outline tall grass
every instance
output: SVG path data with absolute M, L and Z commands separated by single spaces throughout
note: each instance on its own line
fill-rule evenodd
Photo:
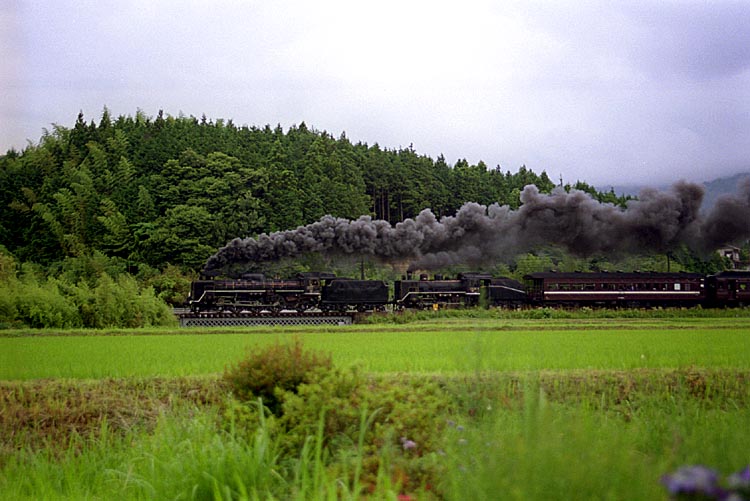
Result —
M 649 392 L 618 408 L 601 404 L 593 393 L 587 398 L 562 402 L 548 393 L 533 375 L 482 402 L 481 412 L 462 412 L 435 416 L 436 449 L 418 451 L 413 459 L 428 467 L 431 483 L 409 493 L 413 499 L 521 499 L 525 500 L 610 499 L 664 499 L 666 493 L 659 480 L 662 475 L 686 464 L 705 464 L 724 472 L 737 471 L 749 462 L 750 438 L 750 409 L 697 399 L 687 391 Z M 162 416 L 153 432 L 133 430 L 125 435 L 110 434 L 106 420 L 95 439 L 72 438 L 66 448 L 19 452 L 9 458 L 0 475 L 0 491 L 6 499 L 264 499 L 323 500 L 395 499 L 402 491 L 397 470 L 388 458 L 396 452 L 387 444 L 378 445 L 381 462 L 375 483 L 364 485 L 362 479 L 366 432 L 375 413 L 361 409 L 358 441 L 345 451 L 326 446 L 323 413 L 318 425 L 295 455 L 282 455 L 284 435 L 277 435 L 259 412 L 259 421 L 252 434 L 239 433 L 232 422 L 221 422 L 218 413 L 187 408 L 176 414 Z
M 448 428 L 446 448 L 446 473 L 441 487 L 448 499 L 640 499 L 664 499 L 666 494 L 659 480 L 663 474 L 686 464 L 705 464 L 724 472 L 736 471 L 749 463 L 750 437 L 746 432 L 750 424 L 750 410 L 746 408 L 722 409 L 714 408 L 683 393 L 664 398 L 656 395 L 641 400 L 636 408 L 625 414 L 582 403 L 551 402 L 538 384 L 526 381 L 522 403 L 511 411 L 501 407 L 484 412 L 478 422 L 458 422 Z
M 0 486 L 4 499 L 147 499 L 250 500 L 260 499 L 329 500 L 357 500 L 367 493 L 378 499 L 396 499 L 398 485 L 391 482 L 387 471 L 380 472 L 378 481 L 368 492 L 361 481 L 365 431 L 370 423 L 367 412 L 362 413 L 360 438 L 352 462 L 348 462 L 343 469 L 329 467 L 332 461 L 329 449 L 324 447 L 322 414 L 316 433 L 308 437 L 297 457 L 282 457 L 279 451 L 279 435 L 274 437 L 261 412 L 258 425 L 250 437 L 235 430 L 233 423 L 223 426 L 214 412 L 198 412 L 188 409 L 177 415 L 162 416 L 153 432 L 134 431 L 123 436 L 117 436 L 106 432 L 106 423 L 95 439 L 74 438 L 63 451 L 52 447 L 39 451 L 24 450 L 12 456 L 3 467 Z
M 152 434 L 134 431 L 123 436 L 116 436 L 103 432 L 93 440 L 74 439 L 60 458 L 48 449 L 41 451 L 26 451 L 13 456 L 5 467 L 0 489 L 6 499 L 81 499 L 90 498 L 113 499 L 266 499 L 278 497 L 286 490 L 283 467 L 278 461 L 275 443 L 262 422 L 251 440 L 240 439 L 232 429 L 224 430 L 218 427 L 216 413 L 185 411 L 179 416 L 162 416 Z

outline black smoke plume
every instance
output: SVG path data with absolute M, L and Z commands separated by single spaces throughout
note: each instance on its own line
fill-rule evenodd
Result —
M 585 192 L 573 190 L 569 193 L 558 187 L 549 194 L 541 194 L 534 185 L 526 186 L 521 194 L 521 207 L 516 210 L 496 204 L 488 206 L 466 202 L 455 215 L 439 219 L 427 208 L 416 217 L 393 225 L 365 216 L 352 220 L 326 216 L 317 222 L 292 230 L 260 235 L 256 238 L 234 239 L 208 259 L 204 272 L 209 272 L 233 265 L 253 263 L 295 256 L 311 252 L 374 256 L 386 260 L 411 260 L 414 269 L 432 269 L 459 263 L 473 265 L 501 260 L 507 261 L 517 254 L 545 245 L 557 245 L 580 257 L 601 254 L 621 255 L 628 253 L 665 252 L 685 244 L 702 255 L 723 245 L 750 239 L 750 178 L 740 184 L 738 195 L 724 195 L 708 214 L 700 213 L 704 192 L 700 185 L 678 182 L 669 191 L 643 190 L 638 199 L 630 201 L 625 209 L 597 201 Z

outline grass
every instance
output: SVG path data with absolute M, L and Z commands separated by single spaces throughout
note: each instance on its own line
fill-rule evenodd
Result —
M 358 325 L 347 327 L 44 332 L 6 331 L 0 339 L 0 490 L 7 499 L 395 499 L 402 494 L 414 499 L 666 499 L 660 476 L 687 464 L 706 464 L 727 475 L 750 463 L 750 328 L 750 318 L 585 318 L 517 319 L 444 316 L 409 324 Z M 249 411 L 235 415 L 228 410 L 249 405 L 230 400 L 225 382 L 215 376 L 250 350 L 300 336 L 309 349 L 329 351 L 338 367 L 358 363 L 365 377 L 353 392 L 343 380 L 316 384 L 286 397 L 295 415 L 280 420 Z M 402 436 L 416 441 L 414 448 L 403 448 Z
M 628 416 L 628 422 L 607 412 L 599 412 L 587 407 L 548 402 L 541 393 L 538 397 L 529 396 L 523 407 L 514 413 L 497 413 L 462 431 L 451 430 L 449 471 L 460 471 L 461 475 L 449 475 L 445 489 L 449 499 L 495 499 L 499 494 L 504 499 L 665 499 L 665 492 L 659 481 L 662 475 L 685 464 L 708 464 L 724 472 L 735 472 L 748 462 L 747 453 L 750 441 L 744 431 L 750 423 L 750 412 L 747 408 L 730 412 L 705 408 L 701 403 L 689 398 L 660 399 L 656 395 L 644 399 L 637 411 Z
M 302 335 L 308 347 L 332 353 L 335 362 L 342 365 L 359 362 L 365 370 L 376 372 L 457 372 L 475 369 L 505 371 L 540 370 L 670 368 L 687 367 L 750 368 L 750 322 L 746 319 L 587 320 L 538 321 L 534 320 L 454 319 L 399 326 L 389 325 L 364 325 L 302 329 L 250 328 L 233 330 L 183 329 L 178 335 L 160 330 L 139 330 L 132 335 L 76 335 L 16 335 L 12 332 L 0 339 L 0 380 L 20 380 L 46 378 L 166 377 L 216 374 L 245 354 L 246 350 Z
M 412 450 L 401 448 L 397 437 L 372 449 L 366 440 L 373 413 L 363 412 L 353 425 L 360 430 L 354 442 L 325 435 L 322 419 L 300 449 L 282 455 L 284 435 L 261 417 L 249 434 L 239 432 L 240 423 L 227 423 L 216 405 L 200 408 L 183 401 L 159 412 L 148 429 L 135 426 L 117 430 L 109 420 L 100 420 L 98 430 L 90 435 L 74 434 L 64 443 L 40 449 L 24 446 L 6 458 L 0 477 L 0 489 L 8 499 L 363 499 L 395 499 L 398 494 L 410 494 L 412 499 L 665 499 L 665 492 L 659 478 L 685 464 L 707 464 L 728 474 L 748 463 L 750 413 L 747 391 L 748 373 L 739 382 L 729 373 L 692 373 L 705 384 L 691 384 L 691 373 L 642 372 L 637 374 L 578 374 L 579 381 L 567 374 L 473 376 L 444 382 L 446 398 L 455 404 L 449 413 L 437 415 L 423 425 L 432 437 L 430 446 L 419 439 Z M 380 461 L 374 476 L 367 476 L 368 462 L 366 452 L 378 454 Z M 706 391 L 707 386 L 728 389 L 728 393 Z M 409 437 L 419 437 L 418 429 L 409 429 Z M 390 384 L 397 385 L 401 378 L 393 377 Z M 731 392 L 742 398 L 726 398 Z

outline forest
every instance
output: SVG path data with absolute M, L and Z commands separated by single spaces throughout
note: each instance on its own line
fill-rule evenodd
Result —
M 289 128 L 238 126 L 230 120 L 165 115 L 161 110 L 155 118 L 138 111 L 133 115 L 112 117 L 106 107 L 98 120 L 87 120 L 81 111 L 71 128 L 56 124 L 45 130 L 37 145 L 30 142 L 23 151 L 10 150 L 0 157 L 0 248 L 5 278 L 48 285 L 51 279 L 78 288 L 83 282 L 92 294 L 105 274 L 116 287 L 122 275 L 133 277 L 138 287 L 173 305 L 185 300 L 186 288 L 212 254 L 231 239 L 296 228 L 328 215 L 353 219 L 365 214 L 394 223 L 413 217 L 427 207 L 438 217 L 454 214 L 466 201 L 519 207 L 522 187 L 533 183 L 545 194 L 556 186 L 544 170 L 538 174 L 522 165 L 515 172 L 459 159 L 451 166 L 442 155 L 435 160 L 409 147 L 394 149 L 350 141 L 343 132 L 338 137 L 300 123 Z M 613 190 L 602 192 L 580 180 L 563 188 L 583 190 L 598 200 L 624 206 L 629 197 L 618 197 Z M 522 271 L 530 261 L 545 268 L 567 259 L 554 253 L 521 257 L 505 271 Z M 6 318 L 20 318 L 18 308 L 9 307 Z

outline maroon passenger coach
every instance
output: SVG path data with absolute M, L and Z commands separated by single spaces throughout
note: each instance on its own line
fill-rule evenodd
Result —
M 706 297 L 705 276 L 697 273 L 670 273 L 648 272 L 623 273 L 617 272 L 576 273 L 541 272 L 525 275 L 530 302 L 537 305 L 582 306 L 621 306 L 625 307 L 680 306 L 693 306 L 705 303 Z

